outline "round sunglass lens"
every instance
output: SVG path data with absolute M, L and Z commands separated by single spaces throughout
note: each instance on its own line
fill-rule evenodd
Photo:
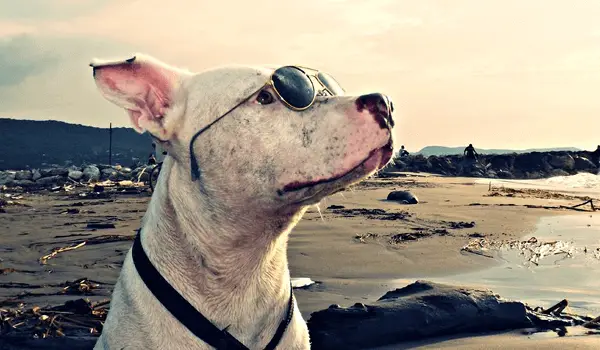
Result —
M 295 108 L 302 109 L 310 106 L 314 100 L 315 96 L 315 89 L 313 84 L 309 77 L 301 70 L 295 67 L 289 66 L 288 66 L 277 69 L 274 73 L 272 79 L 274 88 L 283 100 L 293 107 Z
M 333 77 L 328 74 L 320 72 L 317 75 L 317 76 L 319 80 L 333 95 L 340 96 L 345 94 L 344 90 L 340 85 Z

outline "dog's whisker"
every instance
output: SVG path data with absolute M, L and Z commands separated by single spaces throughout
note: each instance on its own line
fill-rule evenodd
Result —
M 315 206 L 320 216 L 322 222 L 323 221 L 324 223 L 324 219 L 320 208 L 320 204 L 321 203 L 315 205 Z

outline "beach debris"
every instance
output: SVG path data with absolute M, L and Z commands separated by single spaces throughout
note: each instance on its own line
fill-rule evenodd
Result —
M 375 233 L 367 232 L 366 234 L 358 235 L 355 236 L 354 239 L 359 242 L 362 243 L 367 243 L 366 240 L 371 239 L 376 239 L 380 237 L 380 235 Z
M 20 304 L 18 308 L 10 309 L 0 308 L 0 336 L 8 341 L 8 337 L 13 336 L 26 336 L 35 339 L 39 339 L 59 337 L 63 337 L 67 335 L 75 336 L 85 334 L 98 336 L 101 331 L 108 312 L 109 300 L 104 300 L 96 302 L 92 302 L 86 299 L 68 300 L 65 304 L 48 308 L 43 308 L 39 306 L 34 306 L 30 308 L 26 308 L 25 304 Z
M 412 227 L 412 232 L 405 232 L 386 234 L 380 234 L 369 232 L 354 236 L 354 242 L 366 244 L 370 241 L 373 241 L 394 246 L 411 241 L 414 241 L 435 235 L 444 236 L 451 234 L 445 228 Z
M 473 233 L 471 233 L 467 235 L 471 238 L 484 238 L 485 236 L 485 234 L 477 232 Z
M 490 251 L 489 247 L 486 246 L 487 241 L 484 239 L 474 239 L 476 240 L 472 240 L 466 245 L 461 248 L 461 252 L 465 252 L 474 254 L 482 256 L 489 258 L 494 258 L 494 255 L 491 254 Z
M 86 227 L 88 229 L 114 229 L 115 227 L 116 226 L 112 223 L 91 222 L 89 222 Z
M 583 324 L 582 326 L 587 328 L 600 329 L 600 316 L 597 317 Z
M 80 212 L 80 210 L 76 208 L 68 208 L 68 209 L 60 213 L 63 214 L 79 214 Z
M 343 209 L 346 207 L 342 205 L 331 205 L 326 208 L 326 209 L 330 210 L 337 209 Z
M 567 299 L 563 299 L 558 303 L 545 310 L 542 311 L 543 314 L 551 314 L 556 316 L 560 315 L 563 311 L 568 305 L 568 301 Z
M 333 213 L 343 217 L 352 217 L 363 216 L 368 219 L 377 220 L 404 220 L 409 217 L 411 217 L 411 214 L 405 211 L 395 212 L 388 212 L 383 209 L 376 209 L 356 208 L 348 209 L 344 208 L 342 209 L 332 209 Z
M 408 241 L 412 241 L 417 240 L 420 238 L 426 237 L 431 235 L 430 233 L 424 232 L 412 232 L 408 233 L 401 233 L 393 235 L 389 238 L 388 243 L 391 244 L 397 244 L 402 243 Z
M 587 201 L 593 198 L 592 197 L 586 196 L 578 196 L 561 193 L 557 191 L 533 188 L 513 188 L 502 186 L 497 187 L 491 186 L 487 189 L 489 193 L 484 195 L 484 197 L 507 197 L 530 198 L 548 199 L 567 200 L 580 200 Z
M 524 256 L 526 261 L 535 265 L 539 265 L 540 261 L 545 257 L 555 255 L 562 255 L 566 258 L 573 257 L 575 250 L 571 242 L 557 241 L 548 241 L 546 242 L 540 241 L 534 236 L 527 240 L 488 240 L 484 238 L 473 239 L 466 245 L 461 248 L 461 251 L 476 254 L 490 258 L 494 258 L 492 251 L 511 250 L 515 250 L 520 251 L 520 255 Z
M 316 282 L 307 277 L 300 277 L 296 278 L 292 278 L 291 280 L 292 288 L 305 288 L 316 283 Z
M 83 247 L 86 243 L 85 241 L 74 245 L 65 247 L 55 248 L 51 253 L 40 258 L 39 261 L 42 264 L 46 264 L 49 260 L 53 258 L 60 253 L 61 253 L 77 249 Z
M 450 224 L 449 225 L 451 229 L 458 229 L 471 228 L 475 227 L 476 223 L 473 221 L 469 222 L 465 222 L 459 221 L 461 222 L 455 222 L 451 221 L 446 223 Z
M 590 204 L 592 211 L 596 211 L 596 207 L 594 206 L 593 199 L 589 199 L 582 203 L 572 206 L 564 207 L 567 209 L 575 209 L 584 205 L 589 204 Z M 563 207 L 562 205 L 561 207 Z
M 92 281 L 87 278 L 81 278 L 74 281 L 64 283 L 67 284 L 63 287 L 62 294 L 88 294 L 92 292 L 95 288 L 101 287 L 99 283 Z

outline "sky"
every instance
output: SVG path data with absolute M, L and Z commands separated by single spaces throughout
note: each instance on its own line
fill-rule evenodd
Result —
M 52 119 L 94 126 L 129 126 L 126 113 L 102 98 L 96 90 L 88 64 L 92 58 L 128 57 L 135 52 L 147 53 L 165 62 L 197 72 L 229 63 L 246 64 L 278 63 L 308 65 L 332 74 L 350 94 L 382 92 L 392 97 L 396 106 L 397 139 L 411 151 L 430 145 L 462 146 L 471 143 L 480 148 L 524 148 L 570 146 L 593 150 L 600 141 L 600 1 L 573 0 L 304 0 L 302 4 L 288 0 L 18 0 L 0 0 L 0 117 L 41 120 Z

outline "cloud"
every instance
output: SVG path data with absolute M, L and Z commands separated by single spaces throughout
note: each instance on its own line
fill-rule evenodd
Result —
M 90 13 L 104 6 L 108 3 L 115 0 L 23 0 L 13 1 L 9 0 L 0 2 L 0 20 L 40 20 L 44 19 L 61 20 L 69 19 L 82 14 Z M 124 2 L 128 0 L 120 0 Z
M 0 88 L 18 84 L 30 77 L 41 73 L 55 66 L 57 62 L 57 56 L 49 50 L 40 46 L 38 41 L 34 37 L 27 35 L 18 35 L 4 40 L 0 40 Z
M 45 36 L 35 36 L 37 37 L 10 41 L 19 43 L 18 55 L 15 53 L 8 55 L 6 50 L 0 49 L 0 62 L 4 60 L 12 66 L 6 69 L 0 64 L 0 80 L 6 74 L 10 75 L 15 66 L 20 65 L 29 69 L 19 69 L 18 79 L 11 76 L 11 80 L 0 86 L 0 116 L 34 119 L 57 119 L 71 122 L 95 125 L 104 125 L 113 119 L 126 121 L 124 114 L 102 98 L 97 92 L 92 77 L 89 62 L 94 57 L 110 56 L 115 53 L 129 54 L 132 47 L 118 42 L 96 38 L 60 38 Z M 41 54 L 48 51 L 52 53 L 47 55 Z

